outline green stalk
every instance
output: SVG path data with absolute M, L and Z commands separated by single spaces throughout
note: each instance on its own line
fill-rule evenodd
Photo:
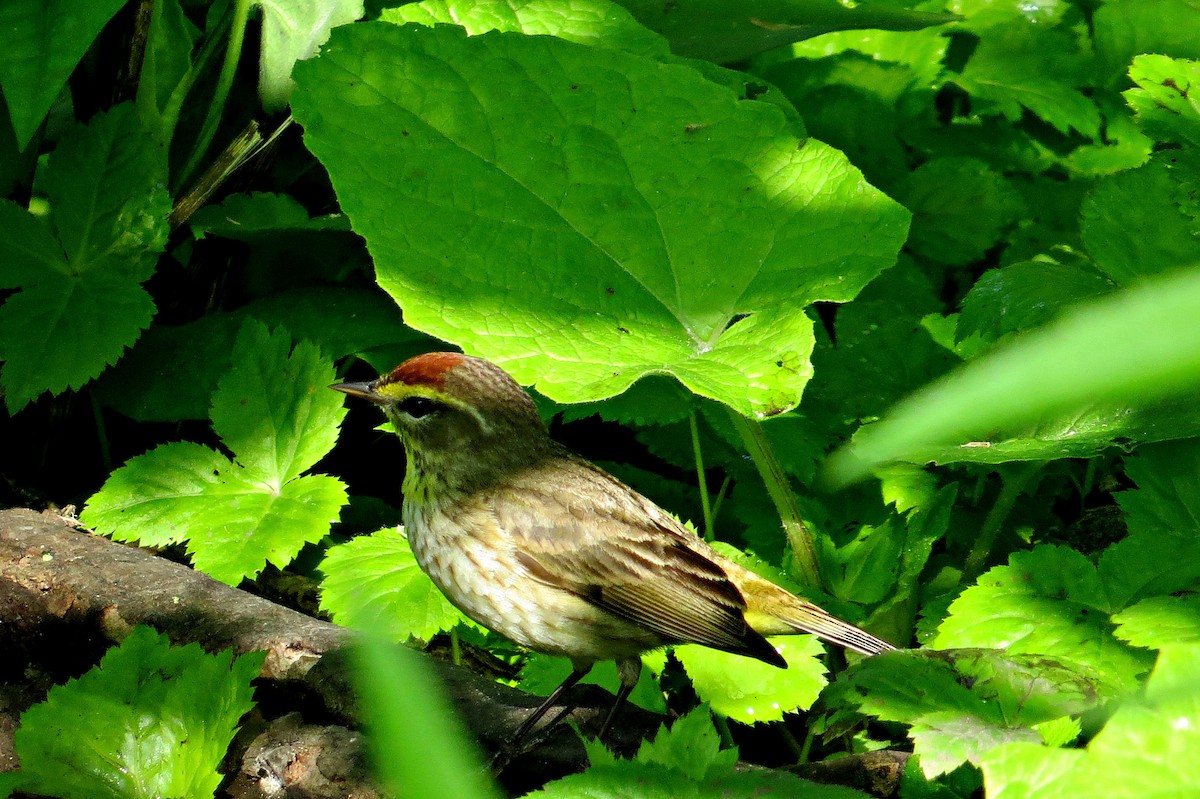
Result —
M 252 5 L 252 0 L 234 0 L 233 12 L 225 58 L 214 92 L 214 96 L 200 134 L 185 167 L 180 174 L 179 186 L 185 184 L 190 176 L 197 168 L 207 151 L 221 122 L 226 101 L 233 83 L 240 58 L 249 15 Z
M 707 541 L 714 540 L 715 531 L 712 510 L 706 482 L 704 465 L 700 441 L 696 412 L 693 410 L 689 415 L 689 423 L 694 454 L 703 518 L 703 538 Z
M 998 469 L 1002 479 L 1002 485 L 999 495 L 980 528 L 975 544 L 965 561 L 960 583 L 966 585 L 973 583 L 979 576 L 1003 525 L 1021 492 L 1030 479 L 1041 470 L 1042 465 L 1039 461 L 1020 466 Z
M 727 718 L 719 713 L 712 713 L 711 715 L 721 742 L 721 748 L 729 748 L 735 744 Z
M 723 502 L 728 493 L 728 490 L 732 483 L 732 479 L 730 475 L 726 474 L 718 491 L 715 499 L 712 503 L 712 514 L 715 524 L 715 519 L 720 517 L 720 513 Z
M 109 473 L 113 470 L 111 454 L 111 450 L 104 420 L 100 405 L 95 393 L 89 391 L 88 393 L 95 424 L 99 449 L 104 472 Z
M 777 725 L 784 744 L 792 754 L 797 765 L 809 762 L 814 725 L 808 725 L 808 732 L 805 740 L 802 744 L 795 736 L 784 724 Z
M 206 39 L 194 62 L 179 84 L 172 92 L 167 104 L 161 112 L 160 134 L 164 145 L 169 146 L 173 139 L 187 96 L 212 59 L 216 50 L 216 42 L 228 20 L 224 19 L 216 25 L 211 36 Z M 175 187 L 182 186 L 182 175 L 176 178 Z M 147 97 L 144 101 L 139 92 L 139 102 L 153 102 L 153 98 Z M 155 13 L 160 13 L 161 3 L 155 3 Z
M 793 554 L 794 565 L 798 578 L 805 584 L 817 587 L 822 587 L 813 535 L 801 515 L 795 496 L 760 424 L 745 417 L 733 410 L 728 409 L 731 420 L 761 476 L 779 515 Z

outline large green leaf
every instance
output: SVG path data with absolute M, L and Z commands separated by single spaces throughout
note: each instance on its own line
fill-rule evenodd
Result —
M 811 371 L 812 325 L 801 309 L 815 300 L 846 301 L 894 259 L 907 225 L 907 212 L 870 186 L 841 154 L 815 141 L 795 138 L 791 120 L 777 106 L 745 99 L 687 67 L 548 38 L 495 32 L 468 38 L 458 29 L 366 24 L 336 31 L 320 59 L 300 65 L 294 106 L 309 145 L 330 172 L 344 210 L 369 244 L 380 283 L 404 307 L 406 323 L 500 362 L 519 379 L 558 401 L 587 401 L 615 395 L 645 374 L 671 373 L 693 390 L 751 414 L 772 415 L 795 405 Z
M 94 117 L 88 125 L 72 128 L 49 158 L 43 183 L 50 203 L 49 225 L 8 201 L 0 201 L 0 286 L 22 289 L 0 306 L 0 356 L 5 362 L 0 378 L 9 410 L 14 413 L 42 393 L 76 389 L 116 361 L 152 319 L 155 304 L 140 284 L 149 278 L 166 243 L 169 200 L 165 189 L 166 159 L 150 135 L 143 130 L 130 103 Z
M 311 344 L 303 343 L 292 349 L 290 336 L 282 329 L 269 334 L 264 324 L 248 320 L 233 346 L 233 364 L 214 391 L 211 417 L 216 431 L 236 460 L 197 444 L 176 441 L 134 458 L 113 473 L 87 505 L 81 517 L 85 523 L 118 539 L 156 546 L 185 542 L 197 568 L 230 585 L 261 571 L 268 562 L 282 568 L 306 545 L 325 536 L 346 500 L 345 486 L 329 475 L 301 475 L 332 448 L 344 410 L 340 399 L 324 389 L 334 378 L 332 366 Z

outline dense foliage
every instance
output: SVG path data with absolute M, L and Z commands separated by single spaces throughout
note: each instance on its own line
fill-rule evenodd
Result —
M 544 694 L 566 673 L 566 662 L 520 653 L 459 615 L 419 571 L 397 524 L 403 453 L 366 407 L 347 413 L 328 383 L 382 372 L 409 355 L 448 346 L 492 358 L 533 389 L 555 435 L 695 525 L 725 553 L 909 650 L 847 664 L 807 637 L 778 640 L 788 671 L 695 646 L 651 654 L 633 701 L 680 717 L 629 762 L 590 744 L 593 768 L 544 789 L 556 796 L 758 795 L 863 796 L 783 774 L 734 771 L 735 758 L 779 762 L 767 738 L 810 758 L 889 747 L 914 751 L 900 793 L 909 797 L 1183 796 L 1200 791 L 1200 600 L 1200 64 L 1198 0 L 819 0 L 651 3 L 638 0 L 437 0 L 363 8 L 351 0 L 6 1 L 0 12 L 0 262 L 0 504 L 79 504 L 83 523 L 118 540 L 181 549 L 195 567 L 232 586 L 285 567 L 320 579 L 322 609 L 336 621 L 420 646 L 443 631 L 521 666 L 519 686 Z M 210 795 L 258 662 L 171 646 L 143 629 L 25 715 L 16 741 L 23 769 L 0 784 L 60 796 Z M 421 765 L 454 774 L 459 734 L 445 730 L 391 780 L 421 780 Z M 75 713 L 89 745 L 63 748 L 58 712 Z M 393 720 L 388 746 L 403 750 L 410 725 Z M 112 708 L 157 708 L 137 722 Z M 191 734 L 190 757 L 163 756 Z

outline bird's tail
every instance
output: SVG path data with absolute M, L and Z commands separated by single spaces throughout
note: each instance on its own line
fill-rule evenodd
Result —
M 776 635 L 794 633 L 810 633 L 824 640 L 865 655 L 872 655 L 894 650 L 894 646 L 849 623 L 830 614 L 818 606 L 748 571 L 735 575 L 734 580 L 748 603 L 744 616 L 750 626 L 763 635 Z

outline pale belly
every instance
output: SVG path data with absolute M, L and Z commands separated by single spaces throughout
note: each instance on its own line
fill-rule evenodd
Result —
M 479 539 L 445 523 L 443 516 L 434 512 L 420 519 L 405 506 L 404 519 L 409 541 L 419 565 L 453 604 L 474 621 L 533 651 L 570 657 L 577 665 L 632 657 L 663 644 L 661 639 L 641 626 L 612 615 L 572 593 L 540 582 L 529 574 L 508 549 L 482 543 Z

